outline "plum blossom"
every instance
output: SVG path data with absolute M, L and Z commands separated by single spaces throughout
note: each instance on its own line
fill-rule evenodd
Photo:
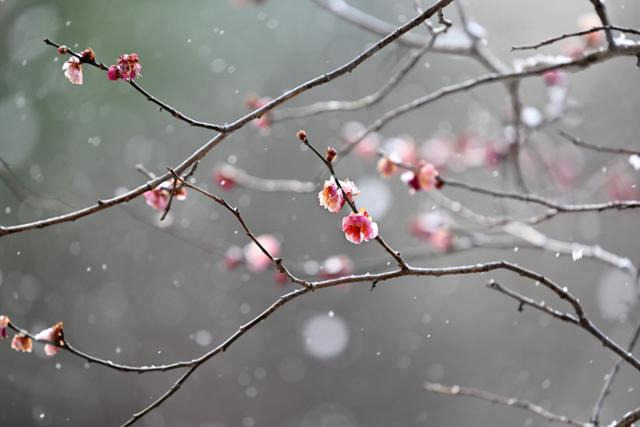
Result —
M 31 339 L 27 336 L 23 334 L 19 333 L 13 336 L 11 344 L 11 348 L 16 351 L 20 351 L 30 353 L 32 350 L 33 343 Z
M 546 86 L 550 87 L 559 86 L 565 86 L 567 82 L 568 77 L 565 71 L 555 69 L 557 70 L 551 70 L 547 71 L 542 74 L 542 78 Z
M 430 190 L 439 187 L 439 182 L 437 178 L 439 174 L 438 170 L 430 163 L 424 161 L 420 161 L 416 169 L 408 171 L 402 174 L 401 179 L 410 187 L 410 191 L 412 194 L 420 190 Z
M 411 233 L 417 237 L 424 239 L 435 248 L 438 252 L 446 252 L 451 249 L 453 242 L 453 234 L 451 230 L 452 221 L 450 217 L 438 211 L 421 214 L 412 220 L 410 226 Z
M 346 239 L 352 243 L 357 244 L 374 239 L 378 236 L 378 226 L 372 219 L 366 210 L 362 209 L 357 213 L 351 213 L 346 217 L 343 218 L 342 223 L 342 230 L 345 234 Z
M 165 181 L 152 190 L 143 193 L 147 204 L 158 211 L 163 211 L 167 208 L 170 198 L 171 192 L 173 189 L 174 183 L 173 179 L 169 182 Z M 187 192 L 184 186 L 178 186 L 175 191 L 174 195 L 174 199 L 179 200 L 186 200 Z
M 131 53 L 129 54 L 124 54 L 119 56 L 116 64 L 110 66 L 107 71 L 107 75 L 108 79 L 114 81 L 120 79 L 128 81 L 134 80 L 141 75 L 141 66 L 138 53 Z
M 245 260 L 249 269 L 254 272 L 260 272 L 266 270 L 271 265 L 272 261 L 260 248 L 254 241 L 244 247 L 244 254 Z M 270 234 L 264 234 L 257 237 L 258 242 L 264 247 L 271 256 L 275 258 L 280 255 L 281 245 L 277 238 Z
M 403 136 L 387 139 L 383 145 L 383 150 L 388 153 L 394 153 L 403 163 L 412 164 L 417 161 L 418 151 L 415 141 L 408 134 Z
M 63 64 L 62 68 L 65 76 L 72 84 L 79 85 L 83 85 L 83 70 L 81 61 L 76 57 L 72 56 Z
M 400 160 L 398 156 L 394 153 L 388 156 L 386 155 L 382 156 L 379 160 L 377 164 L 377 170 L 380 175 L 384 178 L 388 178 L 392 176 L 397 172 L 398 168 L 397 164 Z
M 224 190 L 231 190 L 235 188 L 237 184 L 236 179 L 236 173 L 234 169 L 228 165 L 222 165 L 222 166 L 215 168 L 213 172 L 213 181 L 217 184 Z
M 0 315 L 0 340 L 5 339 L 8 337 L 7 329 L 10 322 L 10 320 L 8 316 L 4 315 Z
M 586 31 L 591 29 L 602 25 L 600 19 L 596 14 L 592 13 L 588 13 L 580 16 L 578 20 L 578 24 L 581 31 Z M 584 41 L 587 46 L 592 48 L 598 46 L 604 42 L 605 38 L 603 31 L 597 31 L 586 34 L 582 36 Z
M 233 245 L 228 248 L 225 253 L 224 258 L 224 265 L 227 270 L 232 270 L 239 266 L 242 263 L 244 254 L 243 253 L 243 249 L 237 245 Z
M 59 322 L 52 326 L 42 331 L 35 335 L 35 339 L 38 340 L 47 341 L 58 345 L 50 344 L 45 344 L 44 350 L 47 356 L 54 356 L 58 352 L 60 348 L 59 346 L 64 345 L 63 336 L 63 322 Z
M 331 212 L 336 213 L 340 211 L 344 205 L 347 199 L 352 200 L 356 196 L 360 194 L 360 191 L 354 182 L 348 180 L 339 180 L 342 190 L 338 186 L 334 177 L 325 181 L 323 189 L 318 193 L 318 197 L 320 205 Z
M 247 107 L 251 110 L 256 110 L 263 107 L 272 101 L 272 98 L 266 97 L 261 98 L 255 95 L 251 95 L 247 98 L 246 103 Z M 257 127 L 261 132 L 266 132 L 270 129 L 272 122 L 270 113 L 268 111 L 252 121 L 253 125 Z

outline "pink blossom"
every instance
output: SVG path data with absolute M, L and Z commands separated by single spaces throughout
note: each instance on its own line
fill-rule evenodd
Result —
M 59 322 L 52 326 L 42 331 L 35 335 L 35 339 L 41 341 L 47 341 L 55 344 L 45 344 L 44 348 L 46 355 L 50 356 L 54 356 L 59 350 L 60 346 L 64 345 L 63 336 L 63 322 Z
M 353 273 L 353 263 L 349 257 L 345 255 L 336 255 L 328 258 L 323 262 L 320 271 L 320 277 L 324 279 L 331 279 L 345 276 Z
M 243 258 L 243 251 L 241 247 L 235 245 L 228 248 L 225 253 L 224 258 L 224 264 L 226 269 L 231 270 L 235 269 L 242 262 Z
M 438 184 L 437 178 L 439 174 L 438 170 L 430 163 L 422 160 L 419 164 L 418 169 L 417 176 L 420 188 L 424 190 L 430 190 L 435 188 Z
M 607 174 L 606 179 L 605 187 L 610 199 L 613 200 L 630 200 L 635 199 L 640 196 L 640 190 L 638 190 L 637 181 L 633 176 L 625 170 L 618 170 L 616 171 L 611 171 Z
M 594 13 L 588 13 L 580 16 L 578 20 L 579 27 L 581 31 L 585 31 L 602 25 L 600 20 L 598 16 Z M 588 47 L 596 47 L 603 43 L 605 39 L 604 31 L 599 31 L 586 34 L 582 36 L 585 43 Z
M 148 205 L 159 211 L 164 211 L 167 207 L 169 202 L 171 191 L 173 190 L 174 182 L 173 180 L 169 181 L 165 181 L 152 190 L 143 193 L 147 204 Z M 177 186 L 174 196 L 174 200 L 186 200 L 187 192 L 184 186 Z
M 452 221 L 449 217 L 440 212 L 436 211 L 423 214 L 412 220 L 410 228 L 412 234 L 427 241 L 438 251 L 443 252 L 450 250 L 453 243 L 453 234 L 451 228 Z
M 421 147 L 420 152 L 424 159 L 431 163 L 438 168 L 443 168 L 454 154 L 453 143 L 450 138 L 442 137 L 437 137 L 427 140 Z
M 323 189 L 318 193 L 318 197 L 320 205 L 333 213 L 336 213 L 340 211 L 346 202 L 345 195 L 350 201 L 361 192 L 351 180 L 340 180 L 341 191 L 333 177 L 331 179 L 325 181 Z
M 430 190 L 438 187 L 439 183 L 437 178 L 439 174 L 438 170 L 430 163 L 424 161 L 420 161 L 416 169 L 408 171 L 402 174 L 401 179 L 404 182 L 410 187 L 410 191 L 412 194 L 420 190 Z
M 33 344 L 31 338 L 23 334 L 18 334 L 14 335 L 11 344 L 11 348 L 16 351 L 28 352 L 29 354 L 32 350 Z
M 235 178 L 236 175 L 235 170 L 227 165 L 223 165 L 214 169 L 213 174 L 213 181 L 217 184 L 224 190 L 232 190 L 237 184 Z
M 255 95 L 251 95 L 247 98 L 246 103 L 247 107 L 251 110 L 256 110 L 263 107 L 272 101 L 272 98 L 266 97 L 259 98 Z M 252 123 L 260 130 L 264 132 L 269 130 L 272 122 L 270 113 L 266 112 L 259 117 L 253 120 Z
M 10 321 L 9 317 L 4 315 L 0 315 L 0 340 L 5 339 L 8 337 L 7 329 L 10 322 Z
M 375 158 L 377 154 L 381 139 L 378 133 L 374 133 L 369 134 L 356 145 L 354 149 L 354 153 L 365 160 L 369 160 Z
M 112 65 L 108 67 L 107 74 L 108 79 L 112 81 L 118 80 L 121 77 L 120 72 L 117 66 L 116 65 Z
M 418 156 L 416 143 L 409 135 L 392 138 L 386 140 L 383 146 L 383 150 L 391 155 L 394 154 L 402 163 L 413 164 L 417 161 Z
M 82 64 L 80 60 L 72 55 L 63 65 L 62 67 L 65 76 L 72 84 L 79 85 L 83 85 L 83 73 Z
M 411 195 L 420 190 L 420 183 L 417 175 L 414 170 L 410 170 L 403 173 L 400 178 L 402 182 L 403 182 L 409 186 L 410 191 Z
M 390 156 L 382 156 L 379 160 L 377 164 L 377 170 L 380 175 L 384 178 L 388 178 L 392 176 L 397 172 L 398 168 L 397 164 L 398 158 L 395 153 Z
M 135 79 L 141 75 L 141 66 L 138 54 L 134 53 L 124 54 L 119 56 L 116 64 L 109 67 L 107 71 L 107 76 L 109 80 L 117 80 L 121 78 L 126 81 L 130 81 Z
M 284 287 L 289 281 L 289 277 L 281 272 L 277 270 L 275 270 L 273 276 L 273 278 L 277 285 L 281 286 L 279 287 Z
M 351 213 L 346 217 L 343 218 L 342 225 L 342 230 L 345 234 L 346 239 L 352 243 L 357 244 L 374 239 L 378 236 L 378 226 L 372 219 L 366 210 L 362 209 L 357 213 Z
M 543 80 L 546 86 L 550 87 L 559 86 L 565 86 L 567 81 L 567 74 L 560 70 L 550 70 L 542 74 Z
M 265 254 L 255 242 L 252 242 L 244 247 L 244 256 L 248 267 L 251 271 L 258 272 L 266 270 L 272 263 L 271 259 Z M 281 245 L 277 238 L 270 234 L 265 234 L 257 237 L 258 242 L 275 258 L 279 256 Z

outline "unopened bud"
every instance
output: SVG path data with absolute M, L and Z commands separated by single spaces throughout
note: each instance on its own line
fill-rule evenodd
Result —
M 326 160 L 330 163 L 334 160 L 337 155 L 337 151 L 332 147 L 328 147 L 326 151 L 326 155 L 325 156 Z
M 95 62 L 95 54 L 93 50 L 89 47 L 81 52 L 81 56 L 83 61 L 90 62 Z
M 299 130 L 296 135 L 299 140 L 303 142 L 306 142 L 307 140 L 307 135 L 305 130 Z

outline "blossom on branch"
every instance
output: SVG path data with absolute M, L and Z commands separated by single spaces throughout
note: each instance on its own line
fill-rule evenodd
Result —
M 318 197 L 320 205 L 331 212 L 336 213 L 340 211 L 344 205 L 347 199 L 352 200 L 355 196 L 359 195 L 360 191 L 357 187 L 355 183 L 349 180 L 340 180 L 340 188 L 337 184 L 336 181 L 333 177 L 330 179 L 325 181 L 323 189 L 318 193 Z
M 72 84 L 79 85 L 83 85 L 83 70 L 81 60 L 73 56 L 72 56 L 63 64 L 62 68 L 65 76 Z
M 0 340 L 5 339 L 8 337 L 7 329 L 10 322 L 10 320 L 8 316 L 4 315 L 0 315 Z
M 439 183 L 437 178 L 439 174 L 438 170 L 430 163 L 424 161 L 420 161 L 416 169 L 408 171 L 402 174 L 401 179 L 410 187 L 410 191 L 412 194 L 420 190 L 430 190 L 438 187 Z
M 246 103 L 247 107 L 251 110 L 256 110 L 263 107 L 273 100 L 272 98 L 266 97 L 259 97 L 255 95 L 251 95 L 247 98 Z M 253 120 L 252 123 L 262 132 L 266 132 L 270 129 L 272 121 L 270 113 L 266 112 L 259 117 Z
M 143 194 L 147 204 L 158 211 L 164 211 L 168 205 L 174 185 L 174 181 L 173 180 L 169 182 L 165 181 L 153 189 L 144 193 Z M 182 186 L 178 186 L 175 190 L 174 197 L 177 200 L 185 200 L 187 195 L 186 187 Z
M 11 343 L 11 348 L 16 351 L 20 351 L 30 353 L 32 350 L 33 343 L 31 339 L 27 336 L 23 334 L 19 333 L 14 336 Z
M 52 326 L 42 331 L 35 335 L 35 339 L 38 340 L 47 341 L 54 344 L 45 344 L 44 350 L 47 356 L 54 356 L 59 350 L 60 346 L 64 345 L 63 336 L 63 322 L 59 322 Z
M 351 213 L 346 217 L 343 218 L 342 225 L 342 230 L 345 234 L 346 239 L 352 243 L 357 244 L 374 239 L 378 236 L 378 225 L 373 221 L 371 217 L 365 209 L 361 209 L 358 213 Z
M 265 270 L 272 264 L 271 257 L 270 259 L 254 241 L 244 247 L 244 254 L 245 260 L 249 269 L 254 272 L 260 272 Z M 257 237 L 257 240 L 270 255 L 275 258 L 279 256 L 281 245 L 278 239 L 274 236 L 270 234 L 264 234 Z
M 108 79 L 114 81 L 120 79 L 128 81 L 134 80 L 141 75 L 141 66 L 138 54 L 134 53 L 124 54 L 119 56 L 116 64 L 110 66 L 107 71 L 107 75 Z
M 397 172 L 398 168 L 397 164 L 400 160 L 396 154 L 393 153 L 389 156 L 385 155 L 380 158 L 377 164 L 377 170 L 380 175 L 384 178 L 389 178 Z

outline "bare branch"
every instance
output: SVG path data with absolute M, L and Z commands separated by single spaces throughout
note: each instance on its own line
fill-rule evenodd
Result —
M 541 47 L 546 46 L 565 39 L 589 34 L 605 30 L 614 30 L 626 33 L 640 35 L 640 31 L 631 28 L 627 28 L 611 25 L 605 26 L 594 27 L 588 30 L 570 33 L 565 33 L 559 36 L 553 37 L 535 44 L 525 45 L 520 45 L 512 46 L 511 51 L 519 50 L 535 50 Z
M 614 201 L 598 203 L 584 204 L 566 204 L 558 203 L 540 196 L 532 194 L 525 194 L 489 189 L 469 184 L 449 178 L 439 177 L 437 178 L 446 186 L 460 188 L 481 194 L 488 195 L 499 198 L 503 198 L 538 204 L 549 208 L 558 213 L 593 212 L 599 212 L 607 210 L 620 210 L 640 208 L 640 201 L 633 200 L 621 201 Z
M 608 376 L 607 374 L 606 380 L 599 397 L 594 407 L 594 408 L 591 420 L 594 425 L 599 425 L 600 421 L 600 415 L 603 408 L 604 402 L 611 392 L 612 386 L 616 376 L 620 369 L 622 363 L 621 359 L 616 362 Z M 640 323 L 638 323 L 627 348 L 628 352 L 632 352 L 640 336 Z
M 338 153 L 343 157 L 350 152 L 368 135 L 381 129 L 393 120 L 432 102 L 454 94 L 465 92 L 474 88 L 497 82 L 522 79 L 538 76 L 553 70 L 564 70 L 573 72 L 587 68 L 592 65 L 606 61 L 616 57 L 628 56 L 633 57 L 640 55 L 640 45 L 620 46 L 613 50 L 600 50 L 589 53 L 577 59 L 571 59 L 564 57 L 543 58 L 537 57 L 524 61 L 526 67 L 513 72 L 488 74 L 461 82 L 443 87 L 431 93 L 413 100 L 385 113 L 359 134 L 357 138 L 349 142 Z
M 640 150 L 629 149 L 625 148 L 610 147 L 588 143 L 577 137 L 571 135 L 563 130 L 559 130 L 558 133 L 564 138 L 575 145 L 579 147 L 584 148 L 591 150 L 605 153 L 609 153 L 627 155 L 636 155 L 640 156 Z
M 544 418 L 549 421 L 579 427 L 591 427 L 592 424 L 575 420 L 566 416 L 553 413 L 545 409 L 541 406 L 525 400 L 499 395 L 482 390 L 454 385 L 455 386 L 448 386 L 437 383 L 426 382 L 423 387 L 429 391 L 443 395 L 454 396 L 469 396 L 495 404 L 516 407 L 527 411 Z
M 152 95 L 147 91 L 138 83 L 132 79 L 128 81 L 129 85 L 142 95 L 149 101 L 158 106 L 162 112 L 162 110 L 166 111 L 173 117 L 186 123 L 193 127 L 199 127 L 214 130 L 222 133 L 226 131 L 226 127 L 221 125 L 214 124 L 195 120 L 184 114 L 168 104 L 160 100 Z M 94 60 L 89 60 L 85 58 L 80 54 L 66 47 L 66 52 L 70 55 L 79 59 L 83 63 L 88 64 L 106 72 L 108 68 L 104 63 Z M 62 45 L 45 38 L 43 43 L 58 48 Z
M 250 122 L 295 97 L 311 89 L 330 82 L 339 77 L 351 72 L 372 56 L 432 16 L 454 0 L 441 0 L 427 10 L 393 31 L 364 51 L 352 60 L 330 72 L 319 76 L 285 92 L 265 105 L 249 113 L 224 127 L 224 132 L 215 136 L 179 164 L 172 168 L 179 175 L 193 164 L 203 158 L 230 134 L 241 128 Z M 113 198 L 99 201 L 93 205 L 70 213 L 33 222 L 11 226 L 0 226 L 0 237 L 11 234 L 47 227 L 66 222 L 70 222 L 119 204 L 125 203 L 151 190 L 161 183 L 171 178 L 172 174 L 168 172 L 134 189 Z
M 297 277 L 290 272 L 282 263 L 282 259 L 274 257 L 264 246 L 250 229 L 244 220 L 237 207 L 233 207 L 226 202 L 223 198 L 210 193 L 203 189 L 185 180 L 173 171 L 169 171 L 173 174 L 175 180 L 180 182 L 185 186 L 198 192 L 219 204 L 232 213 L 243 228 L 246 234 L 271 261 L 277 271 L 289 278 L 291 282 L 302 286 L 308 289 L 312 289 L 312 285 L 308 282 Z

